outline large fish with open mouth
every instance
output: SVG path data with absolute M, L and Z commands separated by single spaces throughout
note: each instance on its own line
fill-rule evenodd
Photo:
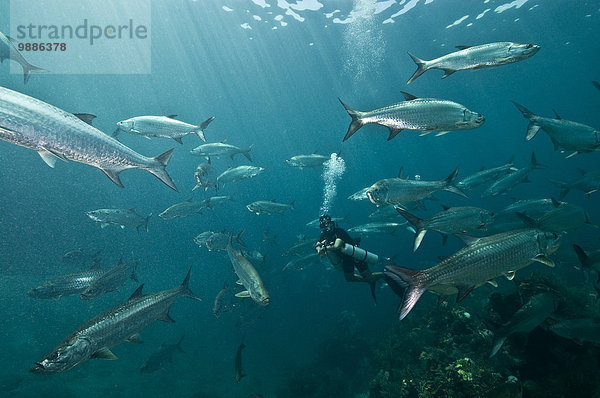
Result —
M 24 85 L 28 82 L 31 72 L 48 72 L 43 69 L 30 64 L 25 59 L 15 46 L 15 41 L 1 32 L 0 33 L 0 62 L 2 62 L 6 59 L 11 59 L 18 63 L 22 66 L 23 70 L 24 80 Z
M 445 73 L 442 78 L 446 78 L 458 70 L 479 69 L 503 65 L 523 60 L 529 58 L 534 55 L 539 51 L 540 47 L 533 44 L 523 44 L 511 42 L 498 42 L 474 46 L 456 46 L 459 50 L 435 59 L 428 61 L 420 59 L 410 53 L 408 53 L 417 66 L 417 70 L 407 82 L 408 85 L 429 69 L 442 69 Z
M 119 187 L 123 187 L 119 175 L 123 170 L 134 168 L 146 170 L 154 175 L 173 190 L 178 190 L 165 169 L 172 155 L 173 149 L 153 158 L 143 156 L 92 126 L 76 116 L 42 101 L 8 89 L 0 87 L 0 139 L 37 151 L 42 158 L 50 167 L 54 167 L 57 159 L 72 160 L 99 168 Z
M 175 322 L 169 315 L 169 309 L 178 298 L 184 296 L 199 300 L 188 287 L 191 267 L 182 284 L 175 288 L 145 295 L 142 294 L 143 284 L 138 288 L 128 300 L 104 312 L 90 320 L 68 336 L 40 361 L 36 362 L 34 367 L 29 370 L 35 373 L 56 373 L 66 371 L 91 358 L 112 359 L 118 359 L 109 349 L 127 340 L 136 341 L 137 333 L 156 320 L 161 320 L 167 322 Z
M 486 119 L 480 114 L 472 111 L 458 103 L 446 100 L 430 98 L 419 98 L 402 91 L 405 101 L 366 112 L 357 111 L 346 104 L 340 99 L 340 101 L 352 119 L 343 141 L 345 141 L 364 125 L 373 123 L 389 128 L 388 142 L 404 129 L 421 130 L 422 135 L 437 131 L 439 136 L 454 130 L 474 129 L 482 125 Z
M 536 261 L 554 267 L 553 261 L 547 257 L 558 249 L 560 242 L 560 236 L 555 233 L 542 231 L 535 229 L 515 230 L 477 239 L 470 244 L 433 267 L 419 271 L 393 266 L 386 266 L 384 270 L 384 276 L 387 283 L 402 300 L 398 310 L 400 320 L 406 317 L 426 290 L 458 290 L 457 302 L 461 300 L 469 294 L 475 287 L 480 286 L 503 274 L 510 278 L 514 277 L 514 272 L 531 264 Z

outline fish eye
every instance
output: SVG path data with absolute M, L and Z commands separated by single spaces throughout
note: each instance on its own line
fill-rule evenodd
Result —
M 48 360 L 52 360 L 51 361 L 58 359 L 59 356 L 59 352 L 56 352 L 52 353 L 52 354 L 48 356 Z

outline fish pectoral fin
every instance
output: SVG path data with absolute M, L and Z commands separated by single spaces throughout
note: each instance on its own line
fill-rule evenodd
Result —
M 450 133 L 450 131 L 441 131 L 436 134 L 434 135 L 437 137 Z
M 509 280 L 513 280 L 515 276 L 516 272 L 514 271 L 509 271 L 505 273 L 506 278 Z
M 498 286 L 498 283 L 494 280 L 488 280 L 487 283 L 488 283 L 495 288 L 499 287 Z
M 475 285 L 456 285 L 457 290 L 458 288 L 458 293 L 456 301 L 457 303 L 463 300 L 475 287 Z
M 183 144 L 181 137 L 173 137 L 174 140 L 180 144 Z
M 122 188 L 124 187 L 120 179 L 119 174 L 122 170 L 112 169 L 107 169 L 101 168 L 102 171 L 118 186 Z
M 237 285 L 243 286 L 243 282 L 242 281 L 238 279 L 236 282 Z
M 578 154 L 580 152 L 576 151 L 570 154 L 571 155 L 566 156 L 566 159 L 570 158 Z
M 251 297 L 249 291 L 246 290 L 235 294 L 235 297 L 243 298 L 247 298 Z
M 105 228 L 110 225 L 107 223 L 102 223 L 100 224 L 101 228 Z
M 127 339 L 126 341 L 131 342 L 129 343 L 142 344 L 143 342 L 143 340 L 141 340 L 140 335 L 137 333 Z
M 531 121 L 528 125 L 526 136 L 526 141 L 528 141 L 532 139 L 538 132 L 541 128 L 541 126 L 536 124 L 532 122 Z
M 51 153 L 45 150 L 39 150 L 38 153 L 42 159 L 49 167 L 54 168 L 56 163 L 57 157 Z
M 387 140 L 389 140 L 388 141 L 392 139 L 402 131 L 402 129 L 400 128 L 388 127 L 390 133 Z
M 171 318 L 167 310 L 165 313 L 158 318 L 156 319 L 158 320 L 171 323 L 175 323 L 175 320 Z
M 120 225 L 121 229 L 125 229 L 125 225 Z
M 549 258 L 546 255 L 542 254 L 538 254 L 533 260 L 541 263 L 550 267 L 554 267 L 555 265 L 555 263 Z
M 92 358 L 108 360 L 116 360 L 119 358 L 109 349 L 105 347 L 106 348 L 102 348 L 97 351 L 91 356 Z

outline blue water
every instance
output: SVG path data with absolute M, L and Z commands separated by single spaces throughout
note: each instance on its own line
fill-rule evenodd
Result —
M 209 142 L 223 141 L 243 147 L 253 144 L 253 165 L 266 168 L 261 176 L 225 187 L 220 193 L 234 196 L 234 202 L 200 215 L 166 222 L 155 216 L 169 206 L 193 197 L 199 201 L 211 192 L 193 191 L 193 172 L 200 160 L 187 153 L 201 142 L 196 136 L 185 137 L 183 146 L 166 139 L 121 135 L 121 141 L 144 155 L 155 156 L 173 147 L 175 151 L 167 170 L 180 190 L 174 193 L 146 171 L 130 170 L 120 174 L 125 188 L 120 189 L 95 168 L 73 162 L 58 162 L 55 169 L 48 168 L 35 152 L 4 142 L 0 143 L 1 250 L 1 305 L 0 381 L 9 396 L 206 396 L 211 397 L 286 396 L 290 377 L 299 366 L 317 367 L 321 344 L 340 330 L 340 313 L 352 312 L 369 347 L 400 326 L 395 313 L 399 298 L 388 289 L 380 289 L 376 307 L 365 284 L 346 284 L 341 273 L 317 264 L 303 271 L 280 272 L 288 260 L 280 255 L 301 234 L 317 237 L 319 232 L 304 225 L 318 216 L 324 187 L 320 169 L 297 170 L 283 162 L 296 154 L 341 152 L 346 166 L 331 213 L 345 218 L 342 228 L 364 223 L 375 207 L 367 202 L 350 202 L 347 196 L 379 179 L 394 177 L 401 166 L 408 175 L 430 180 L 443 179 L 459 166 L 460 176 L 505 163 L 513 154 L 518 168 L 527 165 L 532 151 L 547 169 L 532 172 L 530 184 L 521 184 L 505 196 L 480 200 L 478 190 L 465 199 L 448 193 L 437 194 L 442 203 L 453 206 L 472 205 L 498 210 L 517 199 L 557 196 L 560 190 L 548 180 L 569 181 L 579 176 L 577 169 L 595 170 L 599 161 L 596 152 L 565 159 L 565 154 L 553 151 L 549 138 L 542 131 L 530 143 L 524 140 L 527 122 L 508 100 L 520 102 L 539 115 L 551 117 L 553 107 L 564 118 L 599 127 L 600 93 L 590 82 L 600 79 L 598 33 L 600 12 L 597 1 L 530 1 L 502 12 L 493 11 L 507 1 L 420 2 L 390 23 L 382 23 L 407 4 L 395 4 L 378 14 L 346 24 L 334 23 L 333 18 L 345 19 L 353 8 L 350 1 L 327 1 L 320 10 L 297 10 L 303 21 L 284 15 L 285 27 L 273 18 L 286 12 L 270 0 L 268 9 L 242 0 L 230 4 L 214 1 L 152 1 L 152 73 L 148 75 L 33 75 L 25 86 L 21 75 L 8 73 L 7 62 L 0 66 L 1 85 L 70 111 L 97 114 L 94 124 L 105 133 L 113 132 L 116 122 L 135 116 L 177 114 L 180 120 L 196 124 L 212 115 L 216 117 L 205 133 Z M 61 375 L 29 375 L 28 369 L 63 338 L 93 316 L 125 300 L 136 288 L 133 282 L 92 302 L 73 297 L 45 301 L 30 299 L 24 292 L 54 276 L 81 270 L 61 263 L 62 254 L 78 247 L 92 252 L 102 248 L 103 266 L 113 266 L 121 256 L 141 260 L 137 275 L 149 293 L 179 285 L 191 265 L 191 289 L 204 301 L 178 300 L 170 312 L 176 324 L 156 322 L 141 332 L 144 345 L 123 343 L 114 349 L 119 361 L 90 360 Z M 477 130 L 456 131 L 440 137 L 404 131 L 388 143 L 388 129 L 370 124 L 342 143 L 350 119 L 337 98 L 362 111 L 401 101 L 400 90 L 424 97 L 452 99 L 486 116 L 486 123 Z M 225 280 L 232 286 L 236 279 L 226 255 L 197 247 L 191 239 L 203 230 L 245 230 L 246 244 L 265 253 L 267 265 L 262 273 L 272 301 L 263 311 L 250 301 L 217 319 L 212 314 L 212 301 Z M 455 46 L 498 41 L 537 43 L 542 49 L 531 59 L 498 68 L 459 72 L 441 81 L 442 71 L 431 69 L 409 86 L 405 84 L 416 68 L 406 51 L 428 60 L 452 51 Z M 397 265 L 419 269 L 461 248 L 454 238 L 444 248 L 432 232 L 416 254 L 411 253 L 413 234 L 402 230 L 395 236 L 364 237 L 362 246 L 394 259 Z M 97 208 L 133 208 L 141 214 L 153 213 L 148 233 L 113 227 L 102 229 L 83 213 Z M 174 343 L 184 334 L 183 350 L 166 369 L 147 375 L 138 370 L 162 342 Z M 378 369 L 363 365 L 370 357 L 368 349 L 360 355 L 325 364 L 328 370 L 339 367 L 343 378 L 345 365 L 362 369 L 354 394 L 364 393 Z M 272 199 L 285 203 L 295 200 L 296 209 L 282 215 L 253 215 L 244 208 L 251 201 Z M 565 236 L 563 246 L 568 251 L 574 241 L 591 250 L 599 246 L 597 229 L 584 227 Z M 596 225 L 600 219 L 598 198 L 574 190 L 566 199 L 585 208 Z M 243 340 L 245 378 L 236 385 L 233 370 L 235 351 Z M 249 162 L 241 157 L 214 161 L 218 171 Z M 0 31 L 10 32 L 7 0 L 0 5 Z M 265 228 L 277 237 L 277 246 L 261 241 Z M 483 300 L 490 290 L 482 289 L 466 300 Z M 570 275 L 576 272 L 570 263 L 554 272 Z M 422 217 L 438 212 L 438 205 L 432 202 Z M 247 325 L 235 327 L 241 314 L 251 319 Z M 435 306 L 435 299 L 422 300 L 417 307 Z M 446 27 L 467 14 L 469 18 L 453 27 Z M 324 14 L 340 9 L 331 19 Z M 488 7 L 491 11 L 476 19 Z

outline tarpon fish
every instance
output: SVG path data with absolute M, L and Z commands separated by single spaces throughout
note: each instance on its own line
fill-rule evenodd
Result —
M 368 200 L 368 198 L 366 194 L 366 192 L 369 188 L 370 187 L 366 187 L 356 192 L 349 196 L 348 197 L 349 200 L 356 201 L 361 201 Z
M 558 185 L 561 189 L 559 198 L 563 199 L 571 189 L 576 189 L 584 192 L 589 198 L 591 194 L 599 190 L 600 190 L 600 171 L 587 172 L 580 170 L 582 174 L 581 177 L 569 183 L 564 183 L 556 181 L 551 181 Z
M 578 318 L 572 319 L 564 320 L 550 326 L 548 330 L 561 337 L 572 340 L 578 343 L 589 342 L 596 344 L 600 344 L 600 319 L 594 318 Z
M 494 181 L 499 177 L 505 174 L 519 170 L 514 167 L 514 166 L 512 157 L 511 159 L 507 164 L 500 166 L 488 169 L 484 169 L 470 175 L 464 178 L 455 185 L 460 188 L 464 190 L 472 189 L 473 188 L 489 182 Z
M 365 235 L 374 234 L 394 234 L 402 227 L 406 226 L 408 224 L 405 222 L 401 223 L 395 222 L 373 222 L 369 223 L 355 226 L 348 229 L 348 232 L 360 233 Z
M 127 301 L 98 315 L 80 327 L 68 336 L 40 361 L 36 362 L 34 367 L 29 371 L 37 373 L 56 373 L 66 371 L 91 358 L 112 359 L 118 359 L 110 349 L 126 340 L 136 340 L 137 333 L 156 320 L 161 320 L 167 322 L 175 322 L 169 315 L 169 310 L 172 305 L 179 297 L 184 296 L 199 300 L 188 287 L 191 267 L 182 284 L 175 288 L 151 294 L 142 295 L 143 284 L 138 288 Z
M 62 262 L 66 264 L 75 265 L 88 265 L 97 263 L 99 261 L 98 257 L 103 250 L 103 248 L 93 253 L 89 253 L 80 248 L 65 253 L 62 257 Z
M 557 207 L 557 203 L 560 204 L 567 202 L 558 202 L 552 198 L 544 198 L 540 199 L 533 199 L 519 200 L 505 207 L 502 211 L 498 213 L 499 216 L 514 215 L 518 212 L 522 213 L 532 218 L 538 218 Z
M 462 234 L 476 230 L 485 230 L 489 224 L 493 223 L 495 219 L 494 213 L 482 208 L 472 207 L 444 207 L 444 210 L 438 213 L 426 220 L 421 219 L 398 206 L 395 210 L 400 214 L 415 228 L 415 235 L 413 251 L 417 250 L 428 230 L 432 229 L 441 233 L 445 242 L 447 235 L 452 234 Z
M 554 150 L 561 148 L 570 151 L 574 151 L 569 157 L 579 153 L 585 153 L 595 151 L 600 149 L 600 130 L 584 124 L 563 119 L 554 111 L 556 118 L 548 118 L 536 115 L 522 105 L 512 101 L 515 106 L 519 109 L 525 118 L 529 120 L 526 137 L 527 141 L 531 140 L 537 133 L 541 129 L 545 131 L 549 136 L 554 146 Z
M 224 205 L 226 203 L 233 201 L 233 197 L 229 195 L 225 196 L 215 196 L 209 197 L 204 199 L 203 202 L 206 208 L 212 209 L 216 206 Z
M 431 268 L 419 271 L 393 266 L 386 266 L 384 270 L 384 276 L 387 283 L 402 300 L 398 310 L 401 321 L 411 310 L 425 291 L 437 287 L 446 287 L 458 289 L 457 301 L 463 300 L 475 287 L 482 285 L 498 276 L 505 275 L 510 278 L 514 277 L 514 272 L 531 264 L 536 261 L 554 267 L 553 261 L 547 257 L 558 249 L 560 242 L 560 237 L 557 233 L 545 232 L 535 229 L 526 229 L 502 233 L 473 240 L 470 244 Z
M 539 164 L 537 161 L 534 153 L 532 153 L 530 164 L 497 180 L 482 193 L 482 197 L 490 197 L 499 195 L 508 191 L 521 182 L 528 182 L 528 175 L 532 170 L 545 168 L 546 166 Z
M 176 344 L 170 344 L 162 343 L 158 350 L 151 355 L 146 362 L 142 368 L 140 368 L 140 373 L 151 373 L 161 369 L 169 365 L 168 364 L 173 362 L 173 358 L 176 353 L 185 353 L 181 348 L 181 344 L 185 336 L 182 336 Z
M 458 167 L 444 180 L 435 181 L 411 180 L 400 178 L 393 178 L 380 180 L 367 189 L 366 193 L 370 201 L 375 205 L 398 204 L 413 202 L 420 202 L 434 192 L 441 190 L 451 192 L 464 197 L 467 197 L 459 188 L 455 186 L 454 181 L 458 173 Z
M 495 339 L 490 357 L 493 357 L 499 350 L 505 341 L 510 335 L 515 333 L 526 334 L 530 332 L 545 321 L 556 309 L 557 301 L 552 294 L 548 292 L 544 292 L 531 297 L 528 302 L 524 305 L 511 317 L 510 321 L 495 331 Z
M 228 243 L 229 238 L 229 234 L 225 231 L 218 232 L 206 231 L 199 234 L 193 239 L 196 244 L 201 247 L 206 247 L 210 251 L 222 251 L 226 250 Z M 242 236 L 245 231 L 244 229 L 238 233 L 234 239 L 237 244 L 244 247 L 248 247 L 242 239 Z
M 214 157 L 219 158 L 223 156 L 229 156 L 232 160 L 236 154 L 241 154 L 245 156 L 249 161 L 252 161 L 250 154 L 250 152 L 254 146 L 252 145 L 246 149 L 242 149 L 236 146 L 224 143 L 207 143 L 199 146 L 190 151 L 191 154 L 197 156 L 202 156 L 208 158 Z
M 260 174 L 265 170 L 261 167 L 249 166 L 239 166 L 234 168 L 230 168 L 224 172 L 220 174 L 217 178 L 217 187 L 221 187 L 228 183 L 237 182 L 241 181 L 245 179 L 251 178 Z
M 215 168 L 212 166 L 210 157 L 207 162 L 199 164 L 196 169 L 194 173 L 194 177 L 196 181 L 196 186 L 191 190 L 193 191 L 200 187 L 203 187 L 205 191 L 211 187 L 216 187 L 216 178 L 217 176 Z
M 114 138 L 120 130 L 129 133 L 149 137 L 156 137 L 171 138 L 182 145 L 182 138 L 189 134 L 197 134 L 202 141 L 206 142 L 204 131 L 213 119 L 214 121 L 214 116 L 206 120 L 199 125 L 192 125 L 175 119 L 177 115 L 171 115 L 167 116 L 140 116 L 128 119 L 117 123 L 118 127 L 113 134 Z
M 321 256 L 313 251 L 311 254 L 305 255 L 301 257 L 297 257 L 287 263 L 282 269 L 282 271 L 291 270 L 295 270 L 300 271 L 304 270 L 308 266 L 314 264 L 318 264 L 325 261 Z
M 52 279 L 35 288 L 30 289 L 27 293 L 28 296 L 38 299 L 59 299 L 64 296 L 79 294 L 87 289 L 92 283 L 103 275 L 106 270 L 98 267 L 99 266 L 95 266 L 85 271 L 60 276 Z
M 242 378 L 246 376 L 247 375 L 243 373 L 242 366 L 242 350 L 247 347 L 244 343 L 241 343 L 238 348 L 236 353 L 235 362 L 235 379 L 238 384 L 240 382 Z
M 49 104 L 17 92 L 0 87 L 0 139 L 37 151 L 42 158 L 50 167 L 54 167 L 57 159 L 72 160 L 99 168 L 119 187 L 124 187 L 118 175 L 124 170 L 132 168 L 144 169 L 153 174 L 169 187 L 178 191 L 165 169 L 172 155 L 173 149 L 153 158 L 145 157 L 75 116 Z
M 596 250 L 591 252 L 586 252 L 579 246 L 573 243 L 573 247 L 577 255 L 581 265 L 582 271 L 586 269 L 589 270 L 590 268 L 596 270 L 596 272 L 600 273 L 600 250 Z
M 91 283 L 88 288 L 83 291 L 80 296 L 81 299 L 93 299 L 99 297 L 105 293 L 116 291 L 120 287 L 129 279 L 131 279 L 136 282 L 139 282 L 136 275 L 136 271 L 138 263 L 137 261 L 125 262 L 124 263 L 121 258 L 116 266 L 106 271 L 98 278 Z
M 290 166 L 297 167 L 301 169 L 306 168 L 314 168 L 323 166 L 326 161 L 330 159 L 330 156 L 325 156 L 315 153 L 308 155 L 300 155 L 294 156 L 289 159 L 285 160 L 285 163 Z
M 428 61 L 420 59 L 410 53 L 408 53 L 417 66 L 417 70 L 407 82 L 408 85 L 429 69 L 442 69 L 445 73 L 442 78 L 446 78 L 458 70 L 479 69 L 503 65 L 520 61 L 529 58 L 538 52 L 540 47 L 533 44 L 522 44 L 510 42 L 498 42 L 474 46 L 456 46 L 459 50 L 435 59 Z
M 421 130 L 423 135 L 438 131 L 438 136 L 456 130 L 474 129 L 482 125 L 486 119 L 480 114 L 472 111 L 460 104 L 452 101 L 430 98 L 419 98 L 402 91 L 405 101 L 366 112 L 357 111 L 347 105 L 340 98 L 340 101 L 352 119 L 343 141 L 345 141 L 364 125 L 374 123 L 388 128 L 390 133 L 388 142 L 404 129 Z
M 152 213 L 145 217 L 142 216 L 136 213 L 135 208 L 129 209 L 98 209 L 84 213 L 92 220 L 100 223 L 102 229 L 110 225 L 118 225 L 123 229 L 127 226 L 135 227 L 139 233 L 139 228 L 143 226 L 148 233 L 148 223 L 152 215 Z
M 22 66 L 23 70 L 24 80 L 24 85 L 28 82 L 31 72 L 48 72 L 41 68 L 34 66 L 27 62 L 20 52 L 15 48 L 16 41 L 11 38 L 0 32 L 0 62 L 2 62 L 6 59 L 11 59 L 18 63 Z
M 225 281 L 222 288 L 215 297 L 213 304 L 213 310 L 212 308 L 213 315 L 217 318 L 219 318 L 221 314 L 227 310 L 227 306 L 225 302 L 225 299 L 229 292 L 229 286 Z
M 564 202 L 560 202 L 553 200 L 554 204 L 554 208 L 548 211 L 540 217 L 536 218 L 517 212 L 516 214 L 527 227 L 540 229 L 545 231 L 558 232 L 564 232 L 569 230 L 576 229 L 586 224 L 593 225 L 589 220 L 589 216 L 585 209 L 577 205 Z
M 316 239 L 302 237 L 296 242 L 282 253 L 282 256 L 302 256 L 313 250 L 314 253 L 314 248 L 317 242 Z
M 249 204 L 246 207 L 249 211 L 258 215 L 263 214 L 271 214 L 276 213 L 283 214 L 287 210 L 294 210 L 295 201 L 293 201 L 289 204 L 279 203 L 274 200 L 268 201 L 256 201 Z
M 189 198 L 188 200 L 180 203 L 175 204 L 169 207 L 159 214 L 159 217 L 165 220 L 171 220 L 176 218 L 180 218 L 187 217 L 194 214 L 201 214 L 201 211 L 207 207 L 205 202 L 203 200 L 202 202 L 194 201 L 193 198 Z
M 257 303 L 262 306 L 267 306 L 270 302 L 269 294 L 266 289 L 260 276 L 252 264 L 243 255 L 240 251 L 233 248 L 232 243 L 232 234 L 230 234 L 228 244 L 226 249 L 230 260 L 235 272 L 239 279 L 237 283 L 244 286 L 247 289 L 234 295 L 237 297 L 250 297 Z

